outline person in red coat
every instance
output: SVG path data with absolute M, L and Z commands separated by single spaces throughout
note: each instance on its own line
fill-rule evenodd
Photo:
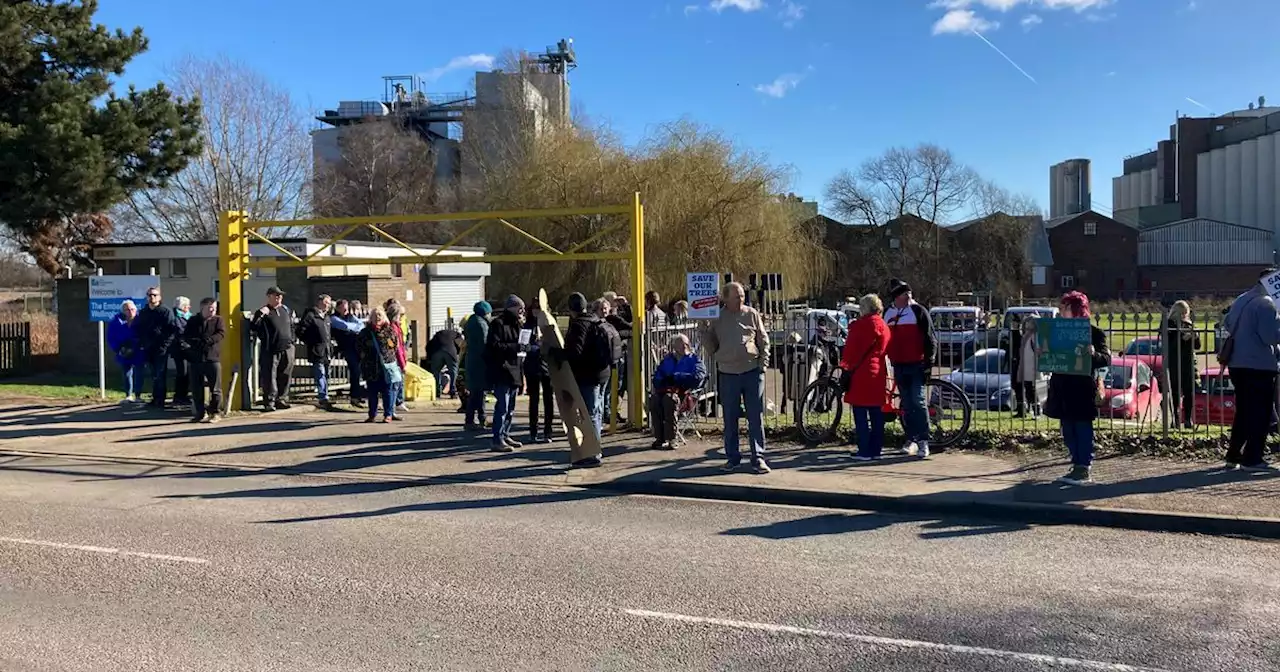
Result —
M 886 358 L 891 336 L 889 328 L 882 317 L 883 303 L 876 294 L 868 294 L 859 301 L 861 317 L 851 325 L 841 358 L 841 366 L 848 384 L 844 399 L 853 409 L 858 449 L 852 454 L 856 461 L 871 461 L 881 457 L 884 440 L 884 417 L 882 408 L 887 396 L 888 369 Z

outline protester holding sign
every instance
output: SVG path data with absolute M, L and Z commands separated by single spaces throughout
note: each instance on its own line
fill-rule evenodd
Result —
M 1261 273 L 1260 283 L 1235 299 L 1222 323 L 1229 335 L 1219 343 L 1219 362 L 1229 368 L 1229 374 L 1235 390 L 1236 411 L 1232 424 L 1229 447 L 1225 460 L 1229 468 L 1241 467 L 1254 471 L 1274 471 L 1264 458 L 1280 358 L 1280 316 L 1276 311 L 1276 302 L 1272 294 L 1276 289 L 1276 280 L 1280 275 L 1274 268 Z
M 1094 372 L 1109 367 L 1111 356 L 1105 333 L 1088 322 L 1091 315 L 1088 297 L 1082 293 L 1073 291 L 1063 296 L 1060 305 L 1061 319 L 1047 319 L 1040 322 L 1041 328 L 1049 327 L 1051 344 L 1055 332 L 1061 332 L 1060 341 L 1071 341 L 1080 330 L 1077 326 L 1082 322 L 1088 326 L 1089 343 L 1077 351 L 1085 366 L 1076 366 L 1075 357 L 1070 358 L 1069 366 L 1051 375 L 1044 415 L 1060 421 L 1062 435 L 1072 459 L 1072 470 L 1056 481 L 1071 485 L 1082 485 L 1091 481 L 1091 468 L 1094 457 L 1094 421 L 1098 416 L 1098 388 L 1101 383 Z

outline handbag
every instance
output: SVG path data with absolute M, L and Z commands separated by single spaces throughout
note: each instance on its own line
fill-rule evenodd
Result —
M 1219 346 L 1217 357 L 1219 364 L 1224 367 L 1228 366 L 1234 352 L 1235 342 L 1235 338 L 1234 333 L 1229 333 Z M 1254 299 L 1252 299 L 1241 308 L 1241 312 L 1250 305 Z
M 382 350 L 378 341 L 378 337 L 376 331 L 372 335 L 372 345 L 377 361 L 381 364 L 383 372 L 383 377 L 388 384 L 397 384 L 403 382 L 403 376 L 398 364 L 395 362 L 387 363 L 382 354 Z

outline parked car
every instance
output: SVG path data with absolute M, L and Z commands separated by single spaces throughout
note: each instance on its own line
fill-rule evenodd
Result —
M 941 377 L 960 388 L 969 400 L 974 410 L 993 411 L 1013 411 L 1015 406 L 1010 373 L 1006 362 L 1004 349 L 988 348 L 979 351 L 967 359 L 956 369 Z M 1043 403 L 1047 397 L 1048 376 L 1041 374 L 1036 385 L 1036 391 L 1039 403 Z
M 1045 306 L 1020 306 L 1007 309 L 1001 319 L 998 347 L 1007 347 L 1013 324 L 1020 323 L 1029 315 L 1033 315 L 1038 318 L 1053 318 L 1058 317 L 1059 311 L 1057 307 Z
M 1193 419 L 1196 424 L 1209 425 L 1232 425 L 1235 413 L 1235 398 L 1234 387 L 1226 371 L 1219 367 L 1210 367 L 1200 374 L 1194 396 Z
M 980 308 L 968 306 L 945 306 L 931 308 L 930 313 L 938 343 L 938 362 L 940 366 L 952 368 L 957 366 L 980 350 L 986 347 L 987 330 L 986 319 Z
M 1130 342 L 1123 353 L 1126 359 L 1133 359 L 1145 363 L 1158 378 L 1163 370 L 1163 345 L 1160 337 L 1139 337 Z
M 1151 421 L 1158 419 L 1161 412 L 1162 397 L 1153 371 L 1145 362 L 1130 356 L 1114 357 L 1105 374 L 1104 385 L 1105 389 L 1100 410 L 1101 416 L 1121 419 Z

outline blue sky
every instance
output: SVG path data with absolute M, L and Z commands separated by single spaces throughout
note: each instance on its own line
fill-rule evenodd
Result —
M 311 109 L 381 95 L 383 74 L 440 73 L 428 90 L 457 91 L 468 88 L 475 65 L 512 47 L 539 51 L 563 37 L 573 37 L 581 66 L 570 76 L 575 103 L 634 142 L 655 124 L 685 117 L 717 127 L 740 144 L 795 168 L 795 192 L 820 201 L 825 183 L 837 172 L 893 146 L 932 142 L 947 147 L 986 176 L 1047 205 L 1048 165 L 1071 156 L 1093 158 L 1094 202 L 1110 212 L 1110 178 L 1120 173 L 1122 157 L 1148 150 L 1166 133 L 1177 112 L 1206 114 L 1188 98 L 1219 113 L 1240 108 L 1265 93 L 1280 104 L 1274 64 L 1280 61 L 1280 40 L 1274 39 L 1276 0 L 658 0 L 563 0 L 553 3 L 506 0 L 455 3 L 389 0 L 368 4 L 331 0 L 225 0 L 213 4 L 147 0 L 104 0 L 97 18 L 109 27 L 143 26 L 152 47 L 126 71 L 126 80 L 147 86 L 162 76 L 164 66 L 185 55 L 229 55 L 281 82 Z

